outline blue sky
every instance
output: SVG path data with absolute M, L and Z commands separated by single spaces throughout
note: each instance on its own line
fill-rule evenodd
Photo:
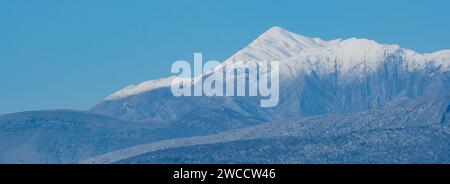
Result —
M 359 0 L 326 1 L 322 0 L 305 1 L 251 0 L 245 1 L 229 0 L 217 1 L 188 0 L 181 1 L 113 0 L 4 0 L 0 2 L 0 114 L 20 111 L 48 109 L 87 109 L 108 95 L 128 85 L 170 75 L 170 65 L 177 60 L 192 60 L 193 52 L 203 52 L 205 60 L 223 60 L 243 47 L 268 28 L 277 25 L 299 34 L 326 39 L 357 37 L 373 39 L 383 43 L 396 43 L 420 52 L 430 52 L 450 47 L 450 1 L 392 0 L 363 1 Z

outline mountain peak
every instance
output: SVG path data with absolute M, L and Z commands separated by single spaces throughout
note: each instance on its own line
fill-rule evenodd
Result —
M 285 33 L 289 32 L 289 31 L 279 26 L 274 26 L 268 29 L 268 30 L 263 33 L 263 35 L 266 34 L 272 34 L 281 33 Z
M 297 55 L 307 49 L 317 47 L 321 47 L 328 42 L 322 40 L 318 38 L 311 38 L 294 33 L 287 30 L 283 28 L 278 26 L 274 26 L 269 29 L 259 36 L 251 43 L 246 47 L 228 59 L 227 61 L 255 61 L 276 60 L 280 60 L 288 58 Z
M 268 29 L 269 30 L 277 30 L 284 31 L 282 30 L 286 31 L 287 30 L 279 26 L 274 26 Z
M 301 40 L 310 40 L 311 38 L 301 35 L 291 32 L 279 26 L 273 26 L 260 35 L 257 39 L 270 39 L 278 41 L 286 41 L 286 39 L 296 39 L 301 38 Z

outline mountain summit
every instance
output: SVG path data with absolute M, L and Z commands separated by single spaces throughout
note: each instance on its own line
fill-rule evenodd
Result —
M 310 38 L 290 32 L 280 27 L 276 26 L 271 28 L 262 34 L 246 47 L 232 56 L 229 60 L 248 60 L 262 61 L 269 60 L 282 60 L 291 57 L 295 56 L 308 49 L 316 47 L 321 47 L 329 43 L 318 38 Z

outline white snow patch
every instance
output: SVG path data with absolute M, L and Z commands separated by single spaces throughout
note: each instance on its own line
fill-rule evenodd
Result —
M 144 92 L 165 87 L 170 87 L 172 80 L 176 77 L 173 76 L 169 77 L 156 80 L 151 80 L 143 82 L 138 85 L 131 85 L 107 97 L 106 100 L 115 100 L 134 95 Z

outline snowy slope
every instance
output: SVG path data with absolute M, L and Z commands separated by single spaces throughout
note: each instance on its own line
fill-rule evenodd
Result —
M 173 77 L 162 78 L 162 79 L 146 81 L 137 85 L 131 85 L 107 97 L 106 100 L 115 100 L 129 96 L 136 95 L 140 93 L 157 89 L 170 86 L 172 81 L 175 78 L 172 76 Z
M 218 144 L 222 145 L 231 142 L 240 141 L 245 143 L 249 140 L 260 140 L 277 138 L 282 137 L 294 137 L 294 139 L 309 143 L 319 142 L 323 140 L 329 140 L 328 144 L 334 144 L 332 140 L 339 137 L 348 136 L 352 137 L 365 135 L 364 137 L 370 136 L 370 132 L 380 132 L 380 136 L 385 135 L 386 132 L 391 132 L 389 136 L 400 136 L 405 134 L 405 132 L 409 132 L 408 138 L 417 139 L 421 137 L 434 136 L 426 130 L 441 132 L 443 136 L 450 137 L 448 125 L 450 124 L 448 117 L 450 114 L 450 96 L 425 97 L 417 100 L 404 99 L 393 102 L 381 109 L 374 110 L 340 116 L 330 115 L 319 116 L 302 119 L 285 119 L 241 129 L 229 131 L 210 136 L 201 136 L 169 140 L 136 146 L 122 150 L 112 152 L 91 158 L 83 161 L 83 163 L 104 163 L 121 162 L 142 163 L 149 162 L 153 163 L 158 162 L 158 158 L 162 158 L 168 155 L 178 155 L 171 161 L 182 160 L 196 157 L 187 151 L 185 155 L 175 153 L 181 149 L 190 149 L 188 147 L 194 147 L 198 148 L 201 145 L 209 145 L 217 150 L 225 151 L 230 147 L 219 147 L 213 145 Z M 235 158 L 234 162 L 251 162 L 253 160 L 244 156 Z M 251 146 L 245 146 L 241 149 L 248 150 L 248 155 L 252 155 L 252 152 L 259 152 Z M 372 144 L 363 145 L 368 149 L 375 145 L 376 139 L 374 140 L 366 140 L 366 142 L 372 142 Z M 175 152 L 163 151 L 164 155 L 153 154 L 154 151 L 171 150 Z M 210 155 L 213 151 L 210 152 L 203 146 L 203 152 Z M 219 162 L 216 160 L 205 160 L 201 163 L 210 162 Z M 349 140 L 345 141 L 350 143 L 359 141 L 360 140 Z M 393 143 L 386 140 L 383 144 L 389 145 Z M 276 162 L 270 158 L 267 158 L 266 162 Z M 277 144 L 288 144 L 290 141 L 284 143 L 277 141 Z M 443 149 L 449 149 L 450 147 L 447 143 Z M 313 156 L 317 159 L 322 155 L 318 154 Z M 388 149 L 396 149 L 401 148 L 394 146 Z M 422 127 L 425 132 L 421 135 Z M 434 151 L 443 151 L 436 148 Z M 291 155 L 297 152 L 287 153 Z M 254 161 L 260 158 L 253 158 Z M 367 154 L 377 154 L 368 152 Z M 274 155 L 273 159 L 278 158 Z M 446 154 L 448 159 L 450 155 Z
M 141 123 L 129 122 L 106 116 L 94 114 L 88 112 L 64 110 L 56 110 L 52 111 L 40 111 L 16 113 L 0 116 L 0 163 L 74 163 L 81 159 L 113 150 L 147 142 L 152 139 L 150 134 L 153 129 L 158 129 L 158 126 L 150 123 L 145 124 Z
M 446 164 L 450 163 L 450 141 L 450 126 L 442 126 L 434 127 L 428 126 L 426 127 L 408 127 L 396 129 L 382 129 L 365 132 L 354 132 L 337 137 L 317 139 L 312 140 L 289 136 L 249 140 L 243 140 L 213 144 L 199 145 L 166 149 L 148 153 L 116 162 L 125 164 L 136 163 L 183 163 L 187 164 L 194 163 L 199 163 L 222 164 L 226 163 L 263 164 L 281 164 L 306 163 L 311 164 L 334 163 L 355 164 L 353 163 L 368 164 L 385 164 L 389 163 L 394 164 L 402 164 L 406 163 L 415 164 Z
M 270 61 L 277 60 L 281 61 L 280 72 L 280 102 L 278 106 L 273 108 L 259 108 L 259 98 L 231 97 L 216 98 L 212 99 L 207 97 L 173 97 L 170 91 L 170 81 L 173 77 L 145 82 L 139 85 L 126 88 L 112 95 L 91 109 L 94 112 L 132 120 L 142 120 L 177 121 L 194 111 L 204 110 L 207 103 L 209 107 L 228 109 L 250 115 L 257 119 L 268 120 L 283 118 L 301 117 L 331 113 L 344 113 L 357 112 L 373 108 L 378 108 L 391 101 L 404 97 L 413 98 L 431 95 L 444 95 L 450 93 L 450 51 L 445 50 L 427 54 L 422 54 L 394 45 L 381 44 L 371 40 L 354 38 L 325 41 L 318 38 L 310 38 L 290 32 L 279 27 L 273 27 L 265 32 L 246 47 L 241 50 L 222 63 L 222 67 L 238 68 L 244 65 L 246 61 Z
M 79 161 L 90 157 L 119 149 L 141 144 L 176 138 L 213 134 L 225 130 L 245 127 L 256 124 L 260 121 L 236 112 L 228 111 L 225 115 L 221 109 L 210 109 L 207 111 L 199 112 L 203 117 L 193 116 L 187 117 L 176 123 L 152 122 L 139 122 L 127 121 L 111 117 L 88 112 L 64 110 L 38 111 L 25 112 L 3 115 L 0 116 L 0 163 L 75 163 Z M 223 123 L 219 124 L 212 123 L 217 116 L 221 116 Z

